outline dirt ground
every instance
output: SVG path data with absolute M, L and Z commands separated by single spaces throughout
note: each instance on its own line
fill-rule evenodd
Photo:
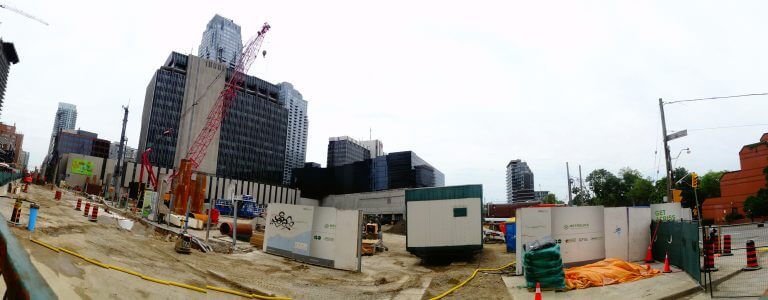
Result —
M 29 193 L 21 195 L 40 206 L 37 228 L 32 234 L 21 226 L 12 229 L 29 253 L 33 263 L 56 293 L 63 299 L 237 299 L 237 296 L 215 292 L 202 293 L 178 287 L 153 283 L 125 273 L 99 267 L 65 253 L 57 253 L 30 241 L 31 237 L 58 247 L 63 247 L 99 261 L 133 270 L 152 277 L 203 287 L 210 285 L 246 292 L 292 297 L 296 299 L 383 299 L 428 298 L 444 292 L 465 279 L 478 267 L 497 267 L 513 261 L 515 255 L 505 253 L 503 244 L 487 244 L 482 253 L 469 261 L 440 266 L 424 265 L 421 260 L 405 251 L 405 236 L 396 234 L 384 234 L 384 241 L 390 250 L 363 258 L 361 274 L 309 265 L 265 253 L 257 249 L 237 252 L 233 254 L 192 252 L 189 256 L 176 253 L 171 238 L 137 222 L 130 231 L 119 228 L 116 219 L 101 211 L 97 222 L 89 222 L 82 212 L 74 210 L 77 197 L 73 192 L 64 192 L 61 202 L 53 200 L 54 191 L 42 186 L 30 186 Z M 510 299 L 500 275 L 480 273 L 473 281 L 444 299 Z M 0 196 L 0 212 L 4 217 L 10 216 L 14 199 Z M 20 221 L 27 224 L 29 203 L 24 203 Z M 212 231 L 214 237 L 219 236 L 218 231 Z

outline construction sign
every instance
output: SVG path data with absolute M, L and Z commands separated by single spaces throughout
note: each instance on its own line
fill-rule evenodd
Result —
M 93 164 L 91 161 L 89 161 L 82 159 L 73 159 L 72 162 L 71 172 L 75 174 L 79 174 L 89 176 L 92 176 Z

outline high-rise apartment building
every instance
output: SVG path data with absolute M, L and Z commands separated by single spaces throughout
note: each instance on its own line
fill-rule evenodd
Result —
M 535 191 L 534 194 L 534 201 L 543 201 L 546 196 L 549 195 L 549 191 Z
M 226 64 L 231 67 L 235 66 L 242 52 L 243 44 L 241 34 L 241 27 L 232 20 L 228 19 L 216 14 L 209 22 L 203 34 L 201 43 L 198 50 L 198 57 L 212 60 Z
M 23 169 L 28 169 L 29 155 L 31 154 L 27 151 L 22 151 L 20 157 L 19 155 L 19 160 L 18 165 L 20 169 L 25 170 Z
M 371 158 L 370 151 L 364 147 L 361 143 L 347 136 L 343 136 L 339 137 L 333 137 L 329 138 L 327 157 L 327 167 L 330 168 L 349 164 Z
M 152 147 L 150 161 L 152 165 L 167 168 L 177 167 L 180 160 L 185 157 L 193 141 L 205 125 L 207 116 L 233 72 L 227 64 L 173 52 L 151 79 L 147 89 L 142 117 L 138 156 L 148 147 Z M 240 88 L 219 130 L 208 147 L 206 155 L 199 163 L 198 171 L 224 178 L 279 184 L 283 182 L 288 111 L 279 101 L 279 87 L 253 76 L 246 76 L 244 86 Z
M 287 109 L 288 113 L 285 153 L 285 162 L 283 178 L 283 184 L 289 184 L 291 179 L 293 169 L 303 167 L 305 162 L 308 130 L 307 101 L 303 99 L 302 94 L 293 87 L 294 86 L 286 81 L 277 85 L 279 88 L 279 99 L 282 105 Z
M 53 151 L 55 139 L 58 133 L 63 130 L 74 130 L 75 128 L 77 116 L 77 110 L 75 105 L 63 102 L 59 102 L 54 122 L 46 160 L 50 159 L 50 155 Z
M 531 201 L 535 199 L 534 188 L 534 177 L 532 172 L 527 163 L 520 160 L 520 158 L 509 162 L 506 168 L 507 194 L 507 200 L 509 203 L 525 201 Z
M 4 42 L 0 39 L 0 111 L 2 108 L 7 82 L 11 64 L 17 64 L 19 61 L 19 59 L 14 46 L 12 43 Z

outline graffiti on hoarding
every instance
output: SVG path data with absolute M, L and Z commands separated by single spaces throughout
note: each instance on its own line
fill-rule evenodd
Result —
M 273 225 L 278 228 L 283 229 L 292 230 L 290 229 L 294 226 L 294 222 L 291 215 L 286 217 L 284 212 L 280 211 L 279 213 L 270 220 L 270 224 Z

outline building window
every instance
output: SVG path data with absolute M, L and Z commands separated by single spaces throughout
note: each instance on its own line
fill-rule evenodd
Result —
M 465 207 L 457 207 L 453 208 L 453 216 L 456 217 L 466 217 L 467 215 L 467 208 Z

